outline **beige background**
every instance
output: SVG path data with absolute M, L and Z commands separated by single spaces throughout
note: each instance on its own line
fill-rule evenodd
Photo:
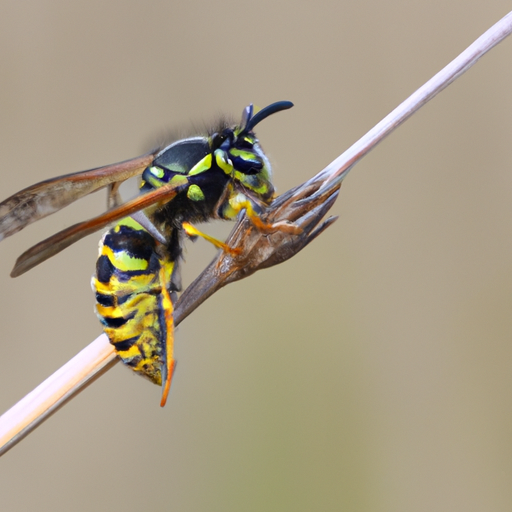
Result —
M 378 147 L 353 170 L 334 209 L 341 219 L 294 260 L 234 285 L 213 297 L 180 327 L 177 337 L 178 368 L 167 408 L 159 409 L 159 390 L 118 365 L 0 460 L 0 499 L 2 511 L 174 510 L 179 511 L 508 511 L 512 509 L 512 157 L 512 39 L 505 42 Z M 249 101 L 261 106 L 283 98 L 295 101 L 295 108 L 263 122 L 256 130 L 273 161 L 277 185 L 281 192 L 315 174 L 509 10 L 509 1 L 278 1 L 28 1 L 0 3 L 0 191 L 3 198 L 39 180 L 136 156 L 167 129 L 210 120 L 222 112 L 238 116 Z M 99 334 L 89 284 L 100 236 L 91 236 L 16 281 L 7 276 L 16 257 L 33 243 L 104 208 L 104 194 L 97 194 L 1 243 L 0 304 L 1 339 L 0 406 L 4 411 Z M 200 240 L 189 246 L 185 276 L 190 281 L 213 256 L 214 249 Z M 209 226 L 209 232 L 224 237 L 230 226 Z

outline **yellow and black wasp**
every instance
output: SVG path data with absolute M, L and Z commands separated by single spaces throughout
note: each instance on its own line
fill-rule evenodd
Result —
M 81 238 L 116 222 L 101 240 L 95 274 L 91 280 L 96 296 L 97 314 L 111 343 L 124 363 L 162 388 L 161 406 L 165 405 L 174 371 L 173 346 L 174 337 L 173 302 L 176 293 L 180 291 L 179 263 L 184 235 L 201 236 L 229 252 L 229 247 L 197 230 L 191 223 L 219 219 L 234 219 L 241 210 L 245 211 L 256 227 L 269 228 L 259 219 L 259 214 L 274 196 L 270 164 L 253 131 L 256 125 L 270 115 L 294 106 L 291 102 L 281 101 L 270 105 L 254 114 L 252 105 L 245 108 L 239 125 L 231 126 L 223 122 L 211 133 L 177 141 L 164 148 L 124 162 L 46 180 L 23 190 L 0 203 L 0 240 L 15 233 L 31 223 L 57 211 L 89 193 L 108 187 L 110 209 L 105 213 L 87 221 L 76 224 L 40 242 L 19 257 L 11 274 L 15 278 Z M 118 189 L 122 181 L 141 174 L 140 196 L 121 205 Z

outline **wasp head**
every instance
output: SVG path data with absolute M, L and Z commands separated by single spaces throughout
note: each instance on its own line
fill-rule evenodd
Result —
M 279 111 L 291 108 L 293 104 L 287 101 L 282 101 L 271 104 L 253 115 L 253 104 L 244 109 L 240 125 L 231 128 L 227 128 L 212 136 L 212 144 L 217 163 L 233 180 L 236 188 L 255 196 L 266 203 L 274 196 L 274 189 L 270 164 L 255 135 L 253 129 L 257 124 L 270 115 Z

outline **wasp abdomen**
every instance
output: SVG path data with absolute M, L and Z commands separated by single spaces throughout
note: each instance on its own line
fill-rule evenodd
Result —
M 165 356 L 166 322 L 162 313 L 162 304 L 171 286 L 171 277 L 175 263 L 168 258 L 157 253 L 156 248 L 157 242 L 144 228 L 128 217 L 106 233 L 100 244 L 95 276 L 91 279 L 97 302 L 96 306 L 97 314 L 110 341 L 123 362 L 159 386 L 162 382 L 161 369 Z

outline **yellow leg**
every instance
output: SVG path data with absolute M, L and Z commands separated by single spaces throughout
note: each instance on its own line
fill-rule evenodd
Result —
M 162 388 L 161 407 L 165 406 L 170 389 L 176 362 L 173 357 L 174 331 L 173 306 L 169 292 L 165 286 L 166 282 L 166 274 L 163 265 L 160 271 L 160 280 L 162 284 L 162 307 L 164 311 L 164 315 L 166 326 L 166 335 L 164 352 L 165 356 L 164 362 L 164 366 L 162 374 Z
M 238 201 L 231 205 L 235 212 L 239 212 L 245 208 L 247 216 L 253 225 L 262 233 L 272 233 L 278 231 L 293 234 L 300 234 L 303 230 L 294 224 L 287 221 L 281 221 L 274 223 L 266 223 L 262 221 L 258 214 L 254 209 L 249 199 Z M 183 222 L 182 226 L 185 232 L 190 236 L 198 236 L 203 238 L 217 247 L 230 254 L 235 255 L 239 254 L 241 250 L 232 248 L 223 242 L 202 232 L 188 222 Z
M 278 231 L 293 234 L 300 234 L 303 230 L 294 224 L 287 221 L 281 221 L 274 223 L 264 223 L 255 211 L 250 200 L 246 199 L 238 202 L 232 207 L 238 212 L 245 208 L 247 216 L 254 226 L 262 233 L 270 233 Z
M 236 250 L 230 247 L 226 244 L 222 242 L 217 239 L 206 234 L 197 229 L 196 227 L 191 224 L 187 222 L 183 222 L 182 226 L 185 232 L 190 236 L 198 236 L 203 238 L 214 245 L 215 247 L 219 248 L 228 253 L 233 254 L 238 254 L 240 250 Z

